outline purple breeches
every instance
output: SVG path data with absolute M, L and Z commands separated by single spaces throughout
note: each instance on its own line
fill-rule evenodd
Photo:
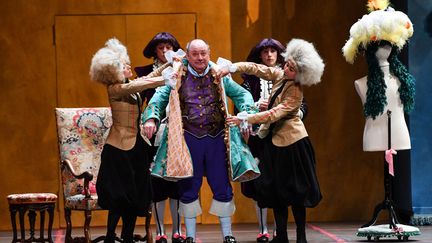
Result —
M 227 159 L 226 156 L 226 147 L 224 141 L 224 134 L 222 133 L 216 137 L 206 136 L 202 138 L 198 138 L 185 131 L 184 136 L 191 154 L 193 164 L 194 174 L 192 178 L 183 179 L 178 182 L 178 186 L 180 195 L 180 201 L 185 204 L 190 203 L 198 199 L 199 191 L 202 184 L 203 176 L 206 176 L 209 185 L 213 193 L 213 199 L 222 202 L 228 202 L 232 200 L 233 194 L 231 185 L 229 180 Z

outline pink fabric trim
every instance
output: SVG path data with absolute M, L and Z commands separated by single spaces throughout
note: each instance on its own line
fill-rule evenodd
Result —
M 394 172 L 393 157 L 394 154 L 398 154 L 397 153 L 394 149 L 390 149 L 385 151 L 385 158 L 388 164 L 389 170 L 388 168 L 388 173 L 393 176 L 394 176 Z

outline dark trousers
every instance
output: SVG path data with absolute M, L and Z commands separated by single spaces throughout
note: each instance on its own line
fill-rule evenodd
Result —
M 223 133 L 215 137 L 206 136 L 202 138 L 198 138 L 185 131 L 184 136 L 192 157 L 194 173 L 193 177 L 181 180 L 178 183 L 180 195 L 180 201 L 183 203 L 190 203 L 198 199 L 198 195 L 202 184 L 203 176 L 206 176 L 209 185 L 213 193 L 213 199 L 222 202 L 228 202 L 232 200 L 233 194 L 231 185 L 229 179 L 226 156 L 226 147 L 224 141 L 224 137 Z

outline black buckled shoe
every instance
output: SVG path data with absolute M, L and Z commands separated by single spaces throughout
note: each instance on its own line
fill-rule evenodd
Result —
M 172 237 L 172 243 L 185 243 L 185 241 L 184 236 L 181 235 L 177 233 L 175 233 Z
M 237 243 L 236 239 L 232 236 L 226 236 L 224 239 L 223 243 Z
M 258 234 L 256 241 L 259 242 L 269 242 L 269 237 L 271 236 L 267 233 L 262 233 Z
M 194 240 L 194 238 L 192 237 L 187 237 L 185 241 L 185 243 L 195 243 Z
M 167 240 L 167 236 L 165 235 L 161 235 L 163 236 L 157 236 L 156 241 L 154 242 L 159 243 L 165 243 L 169 242 Z

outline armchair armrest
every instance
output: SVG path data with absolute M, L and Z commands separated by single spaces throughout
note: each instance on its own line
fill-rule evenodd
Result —
M 93 179 L 93 175 L 91 172 L 87 171 L 84 172 L 80 174 L 77 174 L 69 160 L 66 159 L 62 161 L 61 166 L 62 166 L 62 170 L 66 169 L 77 179 L 84 179 L 84 188 L 85 198 L 89 198 L 91 197 L 89 187 L 89 182 Z

